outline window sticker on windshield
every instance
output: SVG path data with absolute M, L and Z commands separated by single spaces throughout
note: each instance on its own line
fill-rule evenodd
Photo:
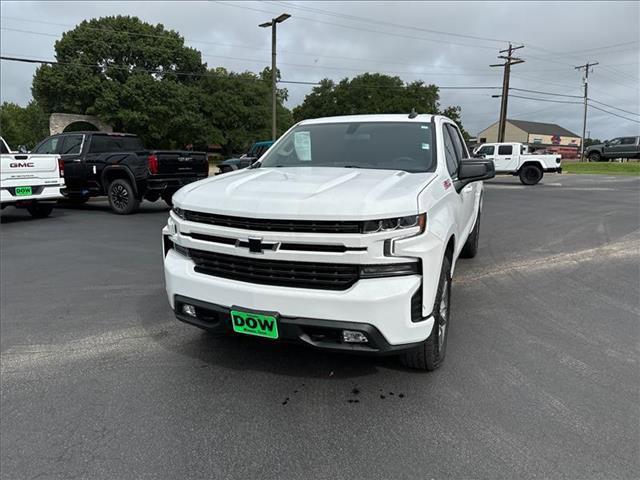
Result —
M 297 156 L 300 161 L 311 161 L 311 140 L 309 131 L 304 131 L 300 132 L 294 132 L 294 144 Z
M 429 126 L 427 125 L 421 125 L 421 129 L 429 129 Z
M 421 147 L 424 150 L 428 150 L 430 149 L 430 145 L 427 143 L 423 143 L 422 142 Z

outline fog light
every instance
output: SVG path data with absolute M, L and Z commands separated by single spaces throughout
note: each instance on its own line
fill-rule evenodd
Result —
M 358 331 L 342 330 L 342 336 L 343 342 L 348 343 L 368 343 L 368 337 L 363 333 Z
M 197 316 L 196 311 L 196 307 L 192 305 L 187 304 L 183 304 L 182 308 L 182 312 L 188 316 L 196 318 Z

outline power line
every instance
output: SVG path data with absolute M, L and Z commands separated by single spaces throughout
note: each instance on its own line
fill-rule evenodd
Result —
M 583 98 L 582 96 L 572 95 L 563 94 L 547 92 L 534 90 L 525 89 L 510 87 L 509 90 L 519 91 L 524 92 L 540 94 L 563 97 L 574 98 Z
M 623 116 L 606 110 L 600 108 L 593 105 L 589 105 L 590 107 L 594 109 L 608 114 L 613 116 L 627 120 L 636 123 L 640 124 L 640 121 Z
M 1 55 L 0 60 L 12 61 L 17 62 L 48 65 L 73 66 L 104 69 L 113 68 L 130 70 L 131 65 L 123 65 L 111 64 L 103 66 L 92 64 L 85 64 L 73 62 L 63 62 L 51 60 L 45 60 L 15 56 Z M 178 76 L 204 77 L 211 76 L 220 76 L 216 72 L 208 71 L 203 73 L 187 72 L 183 72 L 172 70 L 152 70 L 135 67 L 135 72 L 141 72 L 162 75 L 172 74 Z M 488 90 L 501 88 L 490 86 L 441 86 L 434 85 L 436 88 L 446 90 Z M 355 85 L 354 88 L 373 88 L 390 89 L 399 88 L 403 89 L 412 84 L 408 83 L 406 85 L 396 87 L 392 86 L 374 85 Z M 281 80 L 277 83 L 290 84 L 315 85 L 320 85 L 320 82 L 313 82 L 290 80 Z M 234 79 L 254 81 L 266 81 L 260 78 L 241 77 L 237 76 Z
M 305 11 L 354 21 L 379 25 L 384 25 L 407 30 L 411 30 L 441 35 L 451 36 L 468 39 L 488 41 L 507 44 L 509 40 L 486 37 L 436 30 L 408 25 L 399 24 L 391 22 L 378 20 L 360 16 L 344 14 L 337 12 L 325 10 L 317 8 L 307 7 L 303 7 L 285 2 L 274 1 L 270 2 L 287 8 Z
M 542 102 L 556 103 L 567 104 L 582 104 L 582 102 L 574 101 L 570 101 L 556 100 L 540 98 L 523 96 L 517 95 L 510 95 L 510 97 L 523 99 L 534 100 Z M 495 96 L 497 97 L 495 98 L 499 97 L 501 96 Z
M 403 34 L 379 30 L 374 30 L 351 25 L 347 25 L 324 21 L 312 18 L 296 15 L 296 20 L 308 21 L 314 23 L 328 25 L 347 29 L 372 33 L 379 35 L 384 35 L 423 41 L 442 43 L 442 39 L 433 39 L 429 38 L 412 36 Z M 264 13 L 272 15 L 277 15 L 277 12 L 257 8 L 218 1 L 212 3 L 221 5 Z M 462 46 L 470 48 L 478 48 L 494 50 L 494 47 L 491 47 L 482 45 L 465 43 L 457 43 L 448 41 L 446 45 L 451 45 Z
M 323 58 L 340 59 L 344 60 L 394 64 L 408 66 L 415 66 L 415 63 L 403 62 L 399 62 L 394 60 L 359 57 L 338 56 L 334 55 L 327 55 L 311 52 L 301 52 L 290 50 L 281 49 L 280 52 L 285 53 L 316 58 Z M 216 42 L 184 38 L 186 42 L 219 46 L 224 47 L 246 49 L 254 51 L 267 51 L 262 47 Z M 139 36 L 153 38 L 171 38 L 167 35 L 146 34 L 135 32 L 131 32 L 124 30 L 113 29 L 106 27 L 95 27 L 83 26 L 84 29 L 96 31 L 105 31 L 115 33 L 120 33 L 131 36 Z M 24 19 L 17 17 L 2 17 L 5 19 L 17 20 L 22 22 L 42 24 L 72 28 L 78 27 L 76 25 L 38 20 Z M 23 33 L 59 38 L 64 32 L 57 34 L 1 26 L 0 30 L 4 30 Z M 438 64 L 428 64 L 429 67 L 441 68 Z M 207 56 L 207 52 L 201 52 L 202 56 Z
M 594 102 L 604 106 L 618 110 L 622 112 L 634 115 L 640 116 L 640 113 L 633 112 L 622 109 L 619 108 L 593 99 L 594 98 L 591 98 L 587 99 L 591 102 Z

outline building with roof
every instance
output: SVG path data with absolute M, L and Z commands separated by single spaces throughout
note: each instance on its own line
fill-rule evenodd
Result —
M 505 142 L 518 142 L 533 145 L 563 154 L 563 157 L 570 157 L 572 153 L 578 154 L 580 143 L 580 136 L 556 124 L 520 120 L 506 119 Z M 497 142 L 498 136 L 498 122 L 495 123 L 478 133 L 477 138 L 477 143 L 493 143 Z

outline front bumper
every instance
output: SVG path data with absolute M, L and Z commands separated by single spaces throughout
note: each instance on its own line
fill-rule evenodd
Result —
M 431 316 L 419 322 L 413 322 L 411 316 L 411 300 L 422 284 L 422 276 L 415 275 L 360 280 L 347 290 L 341 291 L 321 290 L 256 284 L 221 278 L 194 272 L 194 262 L 169 248 L 164 260 L 166 290 L 171 307 L 176 309 L 180 298 L 187 298 L 202 302 L 203 306 L 213 305 L 212 310 L 225 312 L 232 306 L 261 311 L 278 312 L 291 338 L 313 344 L 304 336 L 304 329 L 301 325 L 340 329 L 342 325 L 349 325 L 350 329 L 371 332 L 373 346 L 364 350 L 373 353 L 406 349 L 426 339 L 430 335 L 434 321 Z M 354 350 L 354 348 L 334 344 L 329 346 L 317 341 L 316 347 Z M 179 313 L 178 319 L 186 321 Z
M 378 329 L 372 325 L 363 323 L 284 316 L 278 316 L 278 323 L 279 341 L 305 344 L 318 348 L 328 350 L 362 354 L 385 355 L 396 354 L 417 347 L 419 342 L 407 344 L 395 345 L 390 344 Z M 186 323 L 194 325 L 213 333 L 234 335 L 231 323 L 230 308 L 182 296 L 176 294 L 174 301 L 176 318 Z M 360 344 L 342 342 L 340 333 L 344 330 L 358 331 L 366 334 L 369 342 Z M 184 304 L 195 306 L 198 314 L 197 318 L 181 313 Z
M 559 166 L 556 168 L 552 168 L 544 169 L 544 172 L 547 173 L 562 173 L 562 168 L 563 167 Z

